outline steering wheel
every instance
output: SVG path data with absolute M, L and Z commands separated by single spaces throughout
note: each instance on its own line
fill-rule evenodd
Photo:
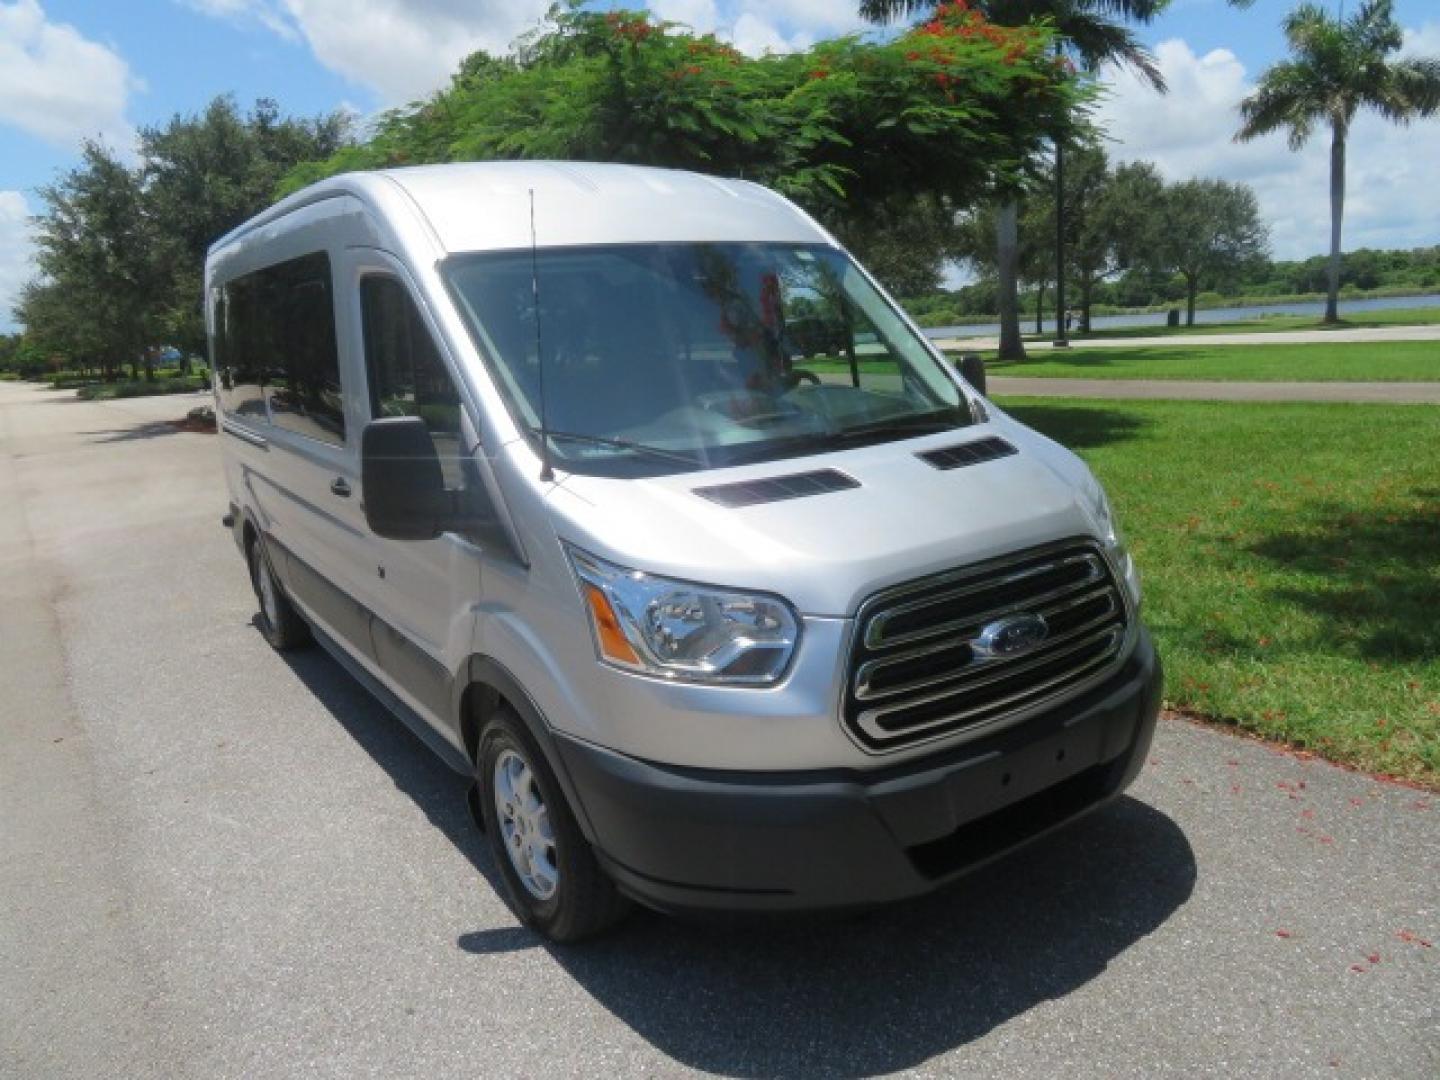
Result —
M 802 383 L 817 386 L 821 385 L 821 380 L 818 374 L 812 371 L 803 369 L 793 369 L 785 374 L 786 389 L 795 389 Z

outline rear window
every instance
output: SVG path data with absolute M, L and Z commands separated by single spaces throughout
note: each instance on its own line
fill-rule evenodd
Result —
M 216 298 L 215 327 L 216 372 L 221 403 L 227 413 L 250 420 L 270 423 L 313 439 L 338 444 L 345 442 L 345 423 L 336 334 L 330 264 L 327 254 L 315 253 L 264 268 L 226 283 Z

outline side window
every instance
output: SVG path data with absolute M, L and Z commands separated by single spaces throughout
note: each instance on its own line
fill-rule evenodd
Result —
M 215 378 L 219 386 L 221 407 L 229 414 L 253 423 L 268 421 L 262 386 L 262 373 L 258 362 L 263 350 L 255 335 L 261 332 L 260 308 L 254 274 L 231 282 L 221 289 L 216 301 L 215 356 Z
M 424 421 L 437 451 L 447 486 L 456 489 L 464 487 L 461 465 L 460 402 L 458 391 L 443 363 L 429 331 L 408 291 L 398 279 L 383 275 L 369 275 L 361 281 L 361 298 L 365 352 L 373 417 L 418 416 Z
M 269 419 L 278 426 L 315 439 L 337 444 L 345 442 L 344 414 L 328 255 L 318 252 L 250 273 L 227 284 L 215 301 L 215 360 L 222 407 L 229 413 L 257 422 Z
M 346 437 L 329 259 L 321 252 L 283 263 L 261 272 L 266 293 L 269 336 L 266 360 L 268 400 L 273 424 L 317 440 L 343 445 Z

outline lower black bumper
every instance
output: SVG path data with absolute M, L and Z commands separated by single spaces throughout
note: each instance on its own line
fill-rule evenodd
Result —
M 558 736 L 558 751 L 588 818 L 601 859 L 623 890 L 647 905 L 665 910 L 795 910 L 874 905 L 926 892 L 1118 795 L 1137 775 L 1149 749 L 1161 703 L 1161 664 L 1144 631 L 1123 669 L 1097 689 L 1012 729 L 914 762 L 865 772 L 847 769 L 778 774 L 721 772 L 656 765 Z

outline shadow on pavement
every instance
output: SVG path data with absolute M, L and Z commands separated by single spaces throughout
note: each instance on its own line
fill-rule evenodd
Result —
M 91 442 L 101 444 L 143 440 L 185 433 L 194 429 L 188 427 L 183 420 L 161 420 L 141 423 L 129 428 L 113 429 L 82 432 L 81 434 L 92 437 Z
M 602 1005 L 665 1054 L 690 1067 L 738 1076 L 821 1075 L 860 1076 L 906 1068 L 973 1040 L 1046 1001 L 1066 995 L 1103 972 L 1110 961 L 1160 926 L 1189 898 L 1197 878 L 1193 851 L 1177 824 L 1147 805 L 1127 797 L 928 898 L 864 914 L 700 924 L 674 920 L 640 910 L 612 936 L 582 946 L 553 947 L 525 928 L 509 926 L 462 933 L 456 944 L 480 956 L 541 947 Z M 285 655 L 297 674 L 351 735 L 497 890 L 499 882 L 484 842 L 465 809 L 466 781 L 447 768 L 320 649 Z

